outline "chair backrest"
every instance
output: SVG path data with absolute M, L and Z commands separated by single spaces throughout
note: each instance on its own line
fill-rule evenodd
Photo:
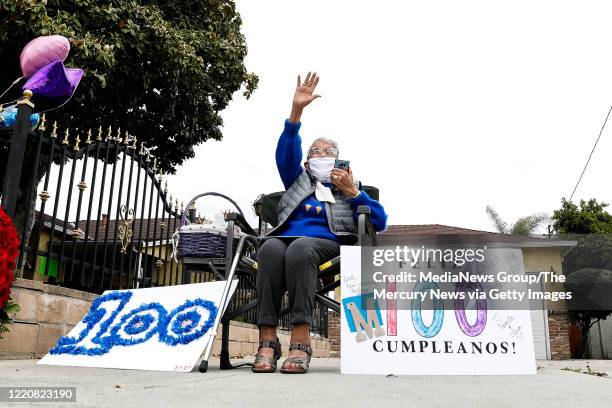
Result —
M 263 195 L 256 201 L 255 206 L 256 208 L 260 208 L 261 214 L 257 214 L 261 220 L 268 223 L 273 227 L 276 227 L 278 223 L 277 214 L 277 210 L 280 199 L 284 193 L 284 191 L 281 191 Z M 376 200 L 379 200 L 379 188 L 372 186 L 362 185 L 362 190 L 366 192 L 370 197 Z

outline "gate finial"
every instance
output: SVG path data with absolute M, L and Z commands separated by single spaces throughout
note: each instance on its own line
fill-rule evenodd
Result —
M 40 124 L 38 128 L 41 132 L 44 132 L 46 129 L 46 113 L 43 113 Z M 1 107 L 0 110 L 1 112 Z
M 69 135 L 69 129 L 68 127 L 65 131 L 64 136 L 64 140 L 63 138 L 62 144 L 68 145 L 69 141 L 68 143 Z
M 50 136 L 50 137 L 54 139 L 57 138 L 57 121 L 54 121 L 52 132 Z

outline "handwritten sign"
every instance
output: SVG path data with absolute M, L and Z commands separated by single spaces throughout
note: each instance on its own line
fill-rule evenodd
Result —
M 343 246 L 341 250 L 341 372 L 347 374 L 373 374 L 442 375 L 478 374 L 489 375 L 514 374 L 535 374 L 536 370 L 530 315 L 529 310 L 488 310 L 486 301 L 478 300 L 456 302 L 454 310 L 446 310 L 433 302 L 433 307 L 424 308 L 419 300 L 413 300 L 409 309 L 398 310 L 394 300 L 375 299 L 370 284 L 361 282 L 361 247 Z M 508 264 L 494 266 L 521 272 L 523 268 L 522 253 L 517 249 L 508 257 L 491 261 Z M 426 282 L 421 289 L 426 290 L 431 289 Z M 389 285 L 388 290 L 394 290 L 393 285 Z
M 61 337 L 55 346 L 40 360 L 39 364 L 188 372 L 192 370 L 204 350 L 211 346 L 215 335 L 213 331 L 221 317 L 220 302 L 226 281 L 130 290 L 106 291 L 93 302 L 89 311 L 67 336 Z M 228 297 L 231 296 L 238 282 L 233 280 Z

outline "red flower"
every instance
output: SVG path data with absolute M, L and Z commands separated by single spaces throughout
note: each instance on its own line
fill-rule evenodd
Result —
M 0 309 L 4 307 L 10 295 L 10 288 L 14 278 L 15 261 L 18 255 L 19 247 L 19 241 L 17 232 L 11 219 L 0 206 Z

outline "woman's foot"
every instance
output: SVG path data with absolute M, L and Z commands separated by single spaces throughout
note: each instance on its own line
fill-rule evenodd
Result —
M 275 358 L 275 348 L 271 345 L 259 348 L 257 355 L 265 358 L 260 359 L 253 364 L 253 369 L 257 371 L 266 371 L 272 369 L 273 365 L 272 362 Z M 268 341 L 268 342 L 273 343 L 277 341 L 276 326 L 272 326 L 262 325 L 260 328 L 260 334 L 259 339 L 260 343 Z
M 303 372 L 303 365 L 295 362 L 291 362 L 290 359 L 295 358 L 301 359 L 302 361 L 306 361 L 309 357 L 307 352 L 297 349 L 289 350 L 288 356 L 282 366 L 282 370 L 286 372 L 292 371 L 293 372 Z M 291 341 L 292 344 L 301 344 L 310 346 L 309 328 L 308 324 L 297 324 L 292 326 Z

